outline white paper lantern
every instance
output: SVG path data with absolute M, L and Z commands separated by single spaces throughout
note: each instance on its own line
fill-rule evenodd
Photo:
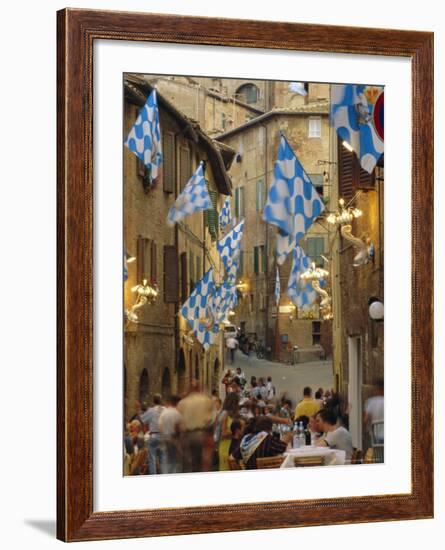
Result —
M 372 319 L 378 321 L 383 319 L 384 317 L 384 306 L 382 302 L 378 301 L 374 301 L 369 307 L 369 314 L 371 318 Z

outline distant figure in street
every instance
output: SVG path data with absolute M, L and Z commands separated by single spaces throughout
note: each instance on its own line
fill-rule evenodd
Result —
M 247 382 L 245 374 L 240 367 L 237 367 L 236 372 L 236 376 L 237 376 L 239 380 L 239 384 L 243 390 Z
M 375 395 L 369 398 L 366 402 L 364 408 L 364 423 L 368 428 L 370 440 L 373 444 L 382 444 L 384 441 L 384 383 L 383 379 L 379 379 L 376 384 Z
M 267 400 L 269 401 L 273 399 L 275 395 L 275 389 L 273 385 L 271 376 L 268 376 L 267 379 L 266 387 L 267 391 Z
M 229 391 L 229 388 L 232 382 L 233 378 L 233 373 L 231 369 L 227 369 L 226 373 L 225 373 L 223 378 L 221 382 L 224 385 L 225 389 L 226 396 Z
M 297 418 L 301 416 L 305 416 L 310 417 L 316 414 L 320 410 L 321 406 L 317 401 L 312 398 L 312 389 L 309 387 L 305 387 L 303 391 L 303 400 L 299 402 L 295 410 L 294 417 Z
M 330 409 L 322 409 L 317 414 L 320 429 L 325 433 L 316 443 L 316 446 L 326 446 L 333 449 L 344 450 L 346 454 L 346 460 L 350 462 L 353 452 L 352 439 L 348 430 L 342 426 L 338 426 L 338 418 L 334 411 Z
M 161 414 L 159 421 L 160 430 L 164 440 L 165 452 L 165 461 L 161 465 L 161 473 L 177 473 L 181 472 L 180 439 L 180 435 L 182 427 L 182 417 L 177 408 L 180 398 L 179 396 L 173 395 L 166 402 L 167 406 Z
M 238 346 L 238 340 L 231 336 L 227 338 L 226 342 L 226 346 L 229 351 L 230 360 L 231 364 L 233 364 L 235 359 L 235 353 L 236 349 Z
M 141 416 L 142 422 L 148 425 L 149 434 L 148 445 L 148 462 L 149 474 L 157 474 L 157 459 L 159 459 L 161 465 L 165 460 L 165 451 L 159 425 L 159 419 L 165 408 L 161 405 L 162 399 L 161 394 L 155 394 L 153 397 L 153 406 L 148 409 Z
M 187 396 L 180 401 L 177 407 L 182 416 L 184 430 L 183 437 L 183 472 L 198 472 L 211 470 L 214 448 L 213 431 L 214 419 L 215 421 L 213 403 L 211 398 L 200 391 L 198 382 L 194 380 L 191 385 L 191 389 Z

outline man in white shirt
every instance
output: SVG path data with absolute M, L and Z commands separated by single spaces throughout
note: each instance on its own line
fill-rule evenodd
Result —
M 368 399 L 365 404 L 364 411 L 364 424 L 368 427 L 370 435 L 371 441 L 374 444 L 380 445 L 384 443 L 384 387 L 383 380 L 379 380 L 376 385 L 376 395 Z
M 230 356 L 230 361 L 232 365 L 234 363 L 235 355 L 235 351 L 238 346 L 238 340 L 231 336 L 227 338 L 226 343 L 226 347 L 228 348 Z
M 141 421 L 149 426 L 148 428 L 150 436 L 148 440 L 148 451 L 149 455 L 148 458 L 149 474 L 158 474 L 156 465 L 158 456 L 161 464 L 165 459 L 165 452 L 159 426 L 159 418 L 164 409 L 165 408 L 161 405 L 162 399 L 160 394 L 155 394 L 153 397 L 153 407 L 151 407 L 141 415 Z
M 161 414 L 159 418 L 159 427 L 164 441 L 165 451 L 165 459 L 161 466 L 161 473 L 177 473 L 182 472 L 179 440 L 182 427 L 182 414 L 176 409 L 181 397 L 173 395 L 165 401 L 167 406 Z
M 346 461 L 350 462 L 353 452 L 352 439 L 350 433 L 343 426 L 339 426 L 337 415 L 330 409 L 322 409 L 317 414 L 319 427 L 325 434 L 316 442 L 316 446 L 326 446 L 333 449 L 344 450 L 346 454 Z

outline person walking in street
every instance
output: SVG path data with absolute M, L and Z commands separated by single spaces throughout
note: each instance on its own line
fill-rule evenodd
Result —
M 226 346 L 229 351 L 229 355 L 231 364 L 234 364 L 235 358 L 235 352 L 238 346 L 238 340 L 231 336 L 227 338 L 226 342 Z
M 182 417 L 177 407 L 181 397 L 173 395 L 166 402 L 167 406 L 161 414 L 159 420 L 159 426 L 164 441 L 165 451 L 165 460 L 161 465 L 161 473 L 178 473 L 182 471 L 181 463 L 180 442 L 180 435 L 182 427 Z
M 162 398 L 160 394 L 155 394 L 153 397 L 153 406 L 148 409 L 142 414 L 141 419 L 143 423 L 147 424 L 149 432 L 148 445 L 148 470 L 151 475 L 158 473 L 158 460 L 160 465 L 165 461 L 165 452 L 162 435 L 160 434 L 159 420 L 164 408 L 161 404 L 162 402 Z

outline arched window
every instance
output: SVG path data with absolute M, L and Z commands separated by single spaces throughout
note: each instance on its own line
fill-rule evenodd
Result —
M 149 387 L 149 381 L 148 372 L 146 368 L 144 368 L 140 376 L 139 385 L 139 400 L 141 404 L 148 401 Z
M 181 349 L 179 354 L 179 358 L 177 371 L 178 381 L 178 394 L 181 396 L 185 394 L 186 390 L 186 371 L 184 351 Z
M 236 94 L 237 94 L 236 98 L 248 104 L 253 104 L 258 102 L 259 98 L 259 90 L 257 86 L 253 84 L 245 84 L 238 88 Z
M 171 394 L 171 381 L 169 369 L 166 367 L 163 372 L 162 379 L 162 388 L 161 390 L 163 399 L 168 398 Z
M 195 359 L 195 371 L 194 376 L 196 380 L 199 380 L 200 377 L 199 362 L 198 356 L 196 354 Z

